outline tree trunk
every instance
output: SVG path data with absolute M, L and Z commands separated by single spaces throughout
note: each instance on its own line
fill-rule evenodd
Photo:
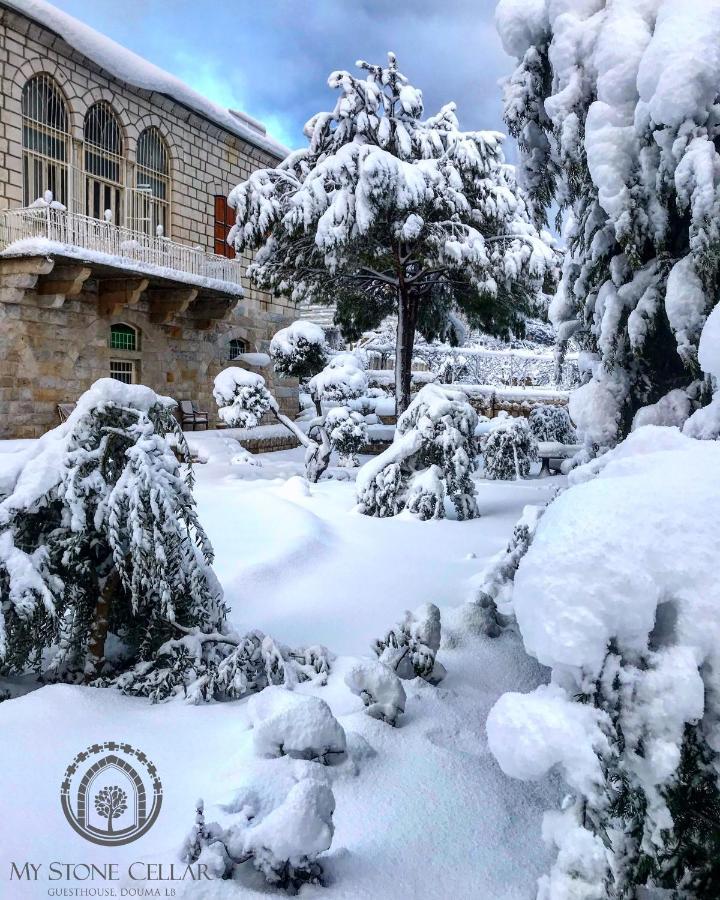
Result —
M 114 567 L 106 579 L 97 602 L 90 634 L 85 666 L 85 681 L 90 682 L 99 675 L 99 667 L 104 657 L 105 647 L 109 624 L 109 616 L 113 598 L 120 587 L 120 578 Z
M 409 406 L 411 394 L 411 372 L 418 307 L 418 298 L 411 293 L 405 286 L 400 285 L 398 301 L 398 318 L 395 367 L 396 412 L 399 417 Z

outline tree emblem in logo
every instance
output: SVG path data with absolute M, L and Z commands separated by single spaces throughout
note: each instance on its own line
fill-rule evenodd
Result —
M 87 840 L 97 844 L 115 846 L 130 843 L 145 834 L 157 819 L 162 803 L 162 787 L 156 768 L 146 755 L 127 744 L 111 741 L 91 746 L 77 755 L 66 771 L 61 787 L 61 803 L 65 816 L 72 827 Z

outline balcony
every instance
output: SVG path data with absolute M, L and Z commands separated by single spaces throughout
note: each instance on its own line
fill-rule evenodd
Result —
M 0 258 L 36 256 L 54 256 L 72 259 L 159 279 L 193 285 L 202 290 L 239 298 L 242 294 L 240 261 L 205 252 L 201 249 L 179 244 L 162 236 L 155 236 L 69 211 L 60 206 L 45 205 L 0 211 Z

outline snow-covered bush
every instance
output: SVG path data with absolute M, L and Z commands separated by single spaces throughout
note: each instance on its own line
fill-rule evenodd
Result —
M 270 354 L 274 364 L 274 371 L 282 377 L 293 377 L 301 379 L 307 379 L 319 372 L 327 364 L 328 350 L 323 329 L 315 323 L 305 320 L 299 320 L 275 333 L 270 344 Z
M 197 802 L 195 823 L 182 848 L 180 856 L 185 863 L 203 863 L 213 878 L 230 878 L 236 867 L 249 861 L 263 875 L 269 884 L 296 893 L 304 883 L 321 884 L 322 869 L 317 857 L 330 848 L 334 832 L 333 816 L 336 803 L 332 790 L 317 764 L 308 764 L 313 767 L 301 770 L 298 777 L 293 777 L 280 803 L 270 800 L 282 786 L 273 784 L 268 791 L 268 777 L 259 778 L 257 785 L 251 785 L 247 801 L 240 809 L 240 821 L 224 829 L 216 823 L 205 824 L 203 800 Z
M 343 352 L 332 357 L 325 368 L 311 379 L 308 384 L 311 394 L 322 400 L 341 403 L 361 397 L 368 389 L 368 379 L 360 357 L 353 353 Z
M 607 0 L 570 4 L 544 0 L 499 0 L 496 18 L 505 49 L 519 61 L 505 88 L 505 120 L 521 149 L 520 181 L 534 203 L 536 224 L 541 225 L 553 200 L 565 214 L 567 248 L 560 287 L 550 307 L 550 319 L 557 328 L 561 351 L 571 336 L 587 353 L 582 403 L 570 407 L 572 418 L 588 443 L 607 448 L 628 432 L 637 410 L 654 403 L 674 389 L 687 388 L 698 378 L 698 342 L 705 320 L 717 301 L 720 270 L 720 120 L 717 114 L 720 28 L 713 0 L 622 2 Z
M 219 416 L 228 427 L 245 428 L 255 428 L 269 411 L 275 412 L 277 405 L 267 388 L 263 376 L 237 367 L 229 367 L 219 373 L 214 382 L 213 396 L 219 408 Z
M 502 155 L 500 135 L 495 132 L 460 132 L 453 102 L 446 105 L 435 115 L 424 119 L 422 95 L 399 70 L 393 53 L 385 66 L 359 62 L 362 78 L 343 70 L 331 73 L 328 84 L 339 92 L 334 111 L 315 114 L 305 126 L 309 146 L 292 152 L 277 168 L 257 170 L 231 192 L 229 200 L 238 216 L 229 238 L 239 252 L 257 251 L 247 273 L 259 287 L 302 301 L 336 303 L 336 318 L 348 339 L 355 339 L 393 312 L 398 312 L 398 339 L 396 343 L 396 395 L 401 413 L 410 402 L 410 374 L 416 326 L 428 337 L 446 334 L 459 306 L 473 323 L 503 334 L 522 321 L 553 262 L 553 253 L 532 224 L 526 204 Z
M 478 513 L 471 473 L 476 469 L 477 446 L 474 434 L 478 417 L 464 393 L 437 384 L 429 384 L 422 388 L 398 422 L 395 441 L 389 448 L 361 468 L 357 480 L 358 509 L 365 514 L 381 517 L 392 516 L 406 508 L 423 518 L 427 517 L 442 518 L 445 514 L 444 497 L 452 501 L 459 519 L 473 518 Z
M 269 758 L 285 755 L 298 759 L 317 760 L 324 764 L 334 761 L 343 756 L 346 750 L 346 738 L 344 730 L 334 717 L 328 705 L 322 699 L 298 693 L 281 686 L 270 686 L 250 698 L 247 709 L 253 728 L 253 745 L 257 756 Z
M 573 444 L 577 439 L 577 435 L 570 418 L 568 411 L 565 407 L 553 405 L 540 405 L 532 409 L 528 418 L 528 423 L 531 431 L 536 440 L 540 442 L 552 442 L 564 444 Z
M 178 423 L 172 413 L 175 402 L 139 385 L 127 385 L 113 379 L 100 379 L 82 396 L 67 421 L 35 442 L 3 482 L 0 506 L 0 665 L 16 671 L 30 665 L 42 668 L 44 649 L 54 649 L 45 677 L 66 680 L 91 679 L 109 668 L 104 657 L 108 634 L 118 638 L 117 667 L 132 666 L 140 660 L 152 660 L 162 644 L 188 629 L 215 631 L 223 626 L 225 613 L 220 587 L 211 569 L 212 549 L 196 515 L 189 451 Z
M 552 766 L 560 766 L 571 791 L 561 809 L 546 816 L 543 831 L 557 846 L 558 856 L 550 874 L 541 881 L 540 898 L 579 896 L 600 900 L 638 896 L 639 888 L 656 888 L 684 900 L 720 896 L 720 853 L 717 722 L 720 716 L 720 590 L 714 569 L 720 546 L 713 512 L 720 503 L 720 445 L 684 437 L 676 428 L 647 426 L 637 429 L 615 449 L 570 473 L 570 487 L 548 505 L 521 560 L 506 572 L 515 584 L 505 595 L 505 610 L 514 613 L 526 650 L 552 670 L 552 682 L 527 695 L 505 694 L 496 704 L 486 721 L 490 748 L 507 774 L 524 780 L 542 777 Z
M 522 417 L 506 417 L 497 421 L 487 435 L 483 447 L 484 469 L 485 477 L 489 479 L 508 480 L 524 478 L 529 475 L 531 464 L 538 460 L 538 448 L 537 441 L 526 419 Z
M 384 663 L 377 661 L 356 663 L 345 675 L 345 683 L 352 692 L 363 700 L 368 715 L 394 726 L 398 718 L 405 711 L 406 695 L 399 677 Z
M 329 411 L 325 418 L 325 426 L 332 446 L 339 454 L 339 466 L 354 467 L 358 465 L 357 455 L 368 442 L 368 430 L 364 418 L 360 413 L 352 411 L 345 407 L 338 407 Z
M 157 703 L 180 695 L 193 704 L 214 700 L 236 699 L 264 689 L 269 685 L 284 685 L 291 688 L 299 682 L 310 681 L 318 685 L 325 685 L 332 658 L 326 648 L 318 646 L 293 649 L 278 644 L 259 630 L 240 636 L 226 626 L 221 632 L 211 632 L 194 629 L 180 638 L 171 640 L 161 646 L 152 660 L 140 663 L 133 669 L 105 682 L 126 694 L 147 697 Z
M 394 672 L 400 678 L 410 679 L 416 677 L 420 677 L 432 684 L 437 684 L 444 678 L 446 671 L 440 662 L 436 660 L 436 654 L 440 646 L 441 632 L 441 624 L 440 611 L 436 605 L 428 603 L 420 607 L 413 612 L 407 611 L 402 621 L 388 631 L 384 636 L 373 643 L 372 648 L 382 663 Z

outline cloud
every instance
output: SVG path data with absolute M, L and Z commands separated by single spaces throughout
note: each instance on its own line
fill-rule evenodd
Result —
M 222 5 L 194 0 L 125 0 L 120 15 L 117 0 L 55 0 L 57 5 L 179 77 L 216 102 L 241 109 L 264 122 L 272 134 L 292 147 L 304 144 L 302 126 L 317 111 L 331 109 L 336 99 L 326 83 L 330 72 L 337 69 L 353 70 L 357 58 L 384 63 L 388 49 L 396 52 L 401 69 L 423 93 L 427 114 L 435 112 L 444 102 L 455 100 L 462 128 L 503 130 L 499 78 L 511 70 L 512 62 L 503 52 L 493 22 L 495 0 L 370 0 L 246 0 Z

